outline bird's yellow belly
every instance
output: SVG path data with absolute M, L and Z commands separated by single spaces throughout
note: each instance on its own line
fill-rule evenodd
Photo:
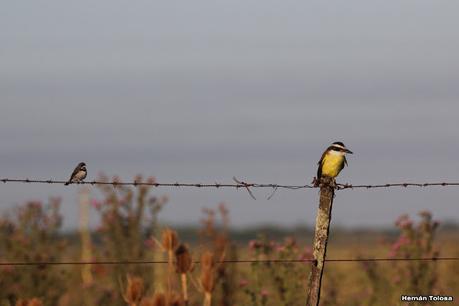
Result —
M 333 177 L 333 178 L 337 176 L 343 167 L 344 157 L 339 155 L 328 155 L 323 159 L 322 166 L 322 175 L 325 176 L 329 177 Z

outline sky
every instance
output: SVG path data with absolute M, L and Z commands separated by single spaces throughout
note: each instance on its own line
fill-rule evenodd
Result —
M 233 175 L 247 182 L 290 184 L 304 184 L 312 182 L 321 153 L 332 141 L 342 141 L 354 152 L 338 179 L 341 183 L 370 184 L 394 182 L 458 181 L 459 70 L 458 1 L 377 1 L 351 0 L 343 2 L 246 0 L 220 1 L 71 1 L 51 0 L 27 2 L 0 0 L 0 177 L 17 178 L 67 179 L 78 162 L 85 161 L 89 168 L 88 180 L 96 179 L 100 172 L 130 180 L 137 174 L 156 177 L 158 182 L 232 182 Z M 179 225 L 199 223 L 202 207 L 215 208 L 221 201 L 227 204 L 233 226 L 314 224 L 318 202 L 318 190 L 279 191 L 268 201 L 269 190 L 253 190 L 258 200 L 252 200 L 244 190 L 181 189 L 156 189 L 153 194 L 169 196 L 169 202 L 159 216 L 164 223 Z M 439 221 L 459 221 L 457 200 L 459 189 L 452 187 L 339 191 L 333 207 L 333 224 L 350 227 L 391 225 L 400 213 L 413 215 L 428 208 Z M 0 184 L 0 210 L 5 212 L 28 200 L 46 201 L 51 196 L 61 196 L 65 227 L 72 228 L 78 224 L 77 186 Z M 92 197 L 101 198 L 97 189 L 92 189 Z

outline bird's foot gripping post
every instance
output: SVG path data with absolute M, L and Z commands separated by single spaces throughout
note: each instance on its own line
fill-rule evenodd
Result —
M 319 178 L 314 177 L 313 181 L 310 183 L 315 187 L 319 187 L 328 186 L 332 188 L 333 190 L 335 189 L 339 189 L 339 185 L 337 185 L 335 178 L 323 177 Z
M 312 264 L 308 285 L 308 292 L 306 306 L 315 306 L 319 305 L 321 282 L 324 268 L 329 231 L 334 194 L 334 190 L 336 185 L 334 178 L 322 177 L 320 183 L 320 198 L 319 207 L 316 219 L 315 232 L 313 246 L 313 254 L 314 260 Z

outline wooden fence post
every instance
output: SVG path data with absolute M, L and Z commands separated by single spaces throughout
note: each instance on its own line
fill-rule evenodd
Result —
M 319 305 L 322 276 L 325 264 L 326 253 L 329 231 L 334 193 L 334 179 L 326 177 L 323 177 L 321 181 L 319 207 L 316 219 L 315 232 L 313 246 L 313 256 L 315 261 L 313 262 L 308 284 L 308 293 L 306 305 L 309 306 L 315 306 Z

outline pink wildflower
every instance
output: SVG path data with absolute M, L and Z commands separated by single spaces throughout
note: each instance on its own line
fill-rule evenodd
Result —
M 391 249 L 388 255 L 390 258 L 395 258 L 397 254 L 397 252 L 396 251 Z
M 395 256 L 402 246 L 404 246 L 410 244 L 411 240 L 406 236 L 404 235 L 402 235 L 392 244 L 390 253 L 389 254 L 390 257 L 395 257 Z
M 309 263 L 311 259 L 313 259 L 312 247 L 305 246 L 303 252 L 299 255 L 298 259 L 306 262 Z
M 99 210 L 101 208 L 102 204 L 102 202 L 96 199 L 92 199 L 90 205 L 91 203 L 91 206 L 97 210 Z
M 247 279 L 241 279 L 239 283 L 239 287 L 243 288 L 247 286 L 248 286 L 249 282 Z
M 154 249 L 155 245 L 155 241 L 153 239 L 149 238 L 150 239 L 146 239 L 144 242 L 145 247 L 149 248 L 150 249 Z
M 6 273 L 10 273 L 14 271 L 15 270 L 14 266 L 10 265 L 5 265 L 1 267 L 1 270 Z
M 275 248 L 277 252 L 282 252 L 286 250 L 286 247 L 283 245 L 279 245 Z
M 257 249 L 261 246 L 259 242 L 256 240 L 250 240 L 249 243 L 249 249 L 252 250 Z
M 262 288 L 260 292 L 260 295 L 263 297 L 267 297 L 271 294 L 269 292 L 266 288 Z

